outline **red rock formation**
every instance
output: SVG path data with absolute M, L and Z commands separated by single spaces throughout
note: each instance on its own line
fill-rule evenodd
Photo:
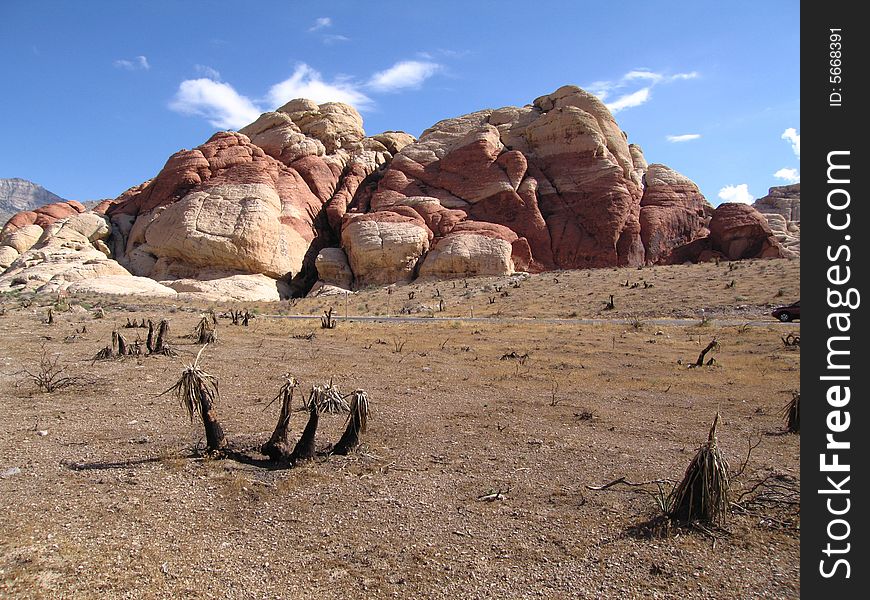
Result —
M 323 272 L 347 285 L 346 259 L 355 286 L 409 281 L 419 273 L 434 277 L 508 273 L 516 269 L 533 271 L 669 263 L 722 257 L 732 259 L 786 255 L 762 216 L 746 205 L 723 205 L 714 211 L 692 181 L 662 165 L 648 165 L 639 147 L 630 144 L 602 101 L 575 86 L 566 86 L 525 106 L 480 111 L 437 123 L 417 139 L 396 131 L 366 137 L 358 111 L 347 105 L 294 100 L 237 132 L 219 132 L 201 146 L 173 154 L 156 177 L 95 208 L 109 217 L 112 227 L 105 251 L 133 273 L 169 282 L 196 276 L 200 271 L 263 274 L 282 281 L 294 276 L 295 293 L 306 292 L 318 274 L 314 261 L 322 249 L 341 245 L 341 251 L 323 253 L 320 262 Z M 50 223 L 85 209 L 72 201 L 16 215 L 7 227 Z
M 667 261 L 671 251 L 675 248 L 709 235 L 708 225 L 713 209 L 693 182 L 663 165 L 651 164 L 644 175 L 644 192 L 641 201 L 640 217 L 641 237 L 645 250 L 646 262 L 652 264 Z
M 764 216 L 750 205 L 738 203 L 725 203 L 718 206 L 714 211 L 709 225 L 710 235 L 675 248 L 671 253 L 667 262 L 674 264 L 688 261 L 702 262 L 719 258 L 729 260 L 738 260 L 752 258 L 783 258 L 791 255 L 776 239 Z
M 71 199 L 70 201 L 54 203 L 43 206 L 31 211 L 23 211 L 15 214 L 6 224 L 3 228 L 2 233 L 5 234 L 28 225 L 36 224 L 44 229 L 58 220 L 66 218 L 80 213 L 85 212 L 86 208 L 80 203 Z
M 766 219 L 753 206 L 737 203 L 725 203 L 717 207 L 710 222 L 710 240 L 712 250 L 720 252 L 731 261 L 749 258 L 780 258 L 785 256 L 782 247 L 775 239 Z
M 425 132 L 418 141 L 403 148 L 387 169 L 371 202 L 378 209 L 414 196 L 431 196 L 439 199 L 445 208 L 464 210 L 471 219 L 505 225 L 523 239 L 530 255 L 526 261 L 530 269 L 575 268 L 643 264 L 644 256 L 638 219 L 641 192 L 630 147 L 609 112 L 597 98 L 571 85 L 538 99 L 532 107 L 484 111 L 440 122 Z

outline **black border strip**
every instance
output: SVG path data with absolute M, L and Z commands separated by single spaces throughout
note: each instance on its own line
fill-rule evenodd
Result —
M 857 14 L 860 3 L 832 2 L 804 2 L 801 8 L 801 134 L 805 139 L 801 170 L 802 226 L 801 280 L 803 292 L 801 383 L 801 588 L 803 598 L 844 599 L 866 597 L 869 566 L 867 551 L 870 537 L 867 527 L 867 467 L 870 426 L 867 407 L 866 326 L 869 296 L 864 297 L 870 223 L 866 186 L 870 173 L 862 131 L 868 127 L 866 113 L 870 108 L 863 84 L 870 31 L 870 25 Z M 822 470 L 821 458 L 832 464 L 836 453 L 839 464 L 849 464 L 849 471 Z M 836 442 L 850 445 L 828 448 L 828 433 Z M 849 390 L 849 401 L 845 402 L 846 386 Z M 829 353 L 829 346 L 842 354 Z M 840 167 L 829 170 L 829 162 Z M 835 313 L 848 316 L 830 317 Z

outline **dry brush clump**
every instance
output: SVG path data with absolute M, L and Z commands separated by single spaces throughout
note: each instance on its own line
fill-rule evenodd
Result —
M 65 374 L 66 368 L 60 364 L 58 356 L 50 357 L 44 347 L 43 348 L 38 367 L 32 368 L 25 368 L 23 371 L 26 375 L 28 379 L 36 385 L 39 391 L 46 393 L 50 393 L 70 386 L 80 382 L 81 378 L 77 376 L 69 376 Z
M 303 403 L 304 409 L 310 409 L 312 404 L 317 406 L 318 412 L 334 414 L 339 413 L 344 413 L 349 411 L 349 406 L 342 395 L 337 385 L 336 386 L 331 379 L 328 384 L 317 384 L 313 385 L 307 400 Z
M 682 480 L 675 486 L 667 500 L 666 511 L 669 517 L 679 522 L 690 523 L 697 521 L 718 525 L 724 524 L 729 508 L 729 493 L 730 487 L 728 465 L 719 448 L 716 435 L 720 416 L 717 411 L 706 442 L 701 445 L 689 465 Z
M 212 315 L 202 315 L 194 330 L 193 336 L 197 344 L 211 344 L 217 342 L 217 333 L 216 328 L 217 322 L 212 313 Z
M 786 427 L 787 430 L 792 433 L 800 433 L 800 391 L 792 391 L 792 399 L 783 407 L 782 415 L 785 421 Z
M 290 460 L 295 463 L 296 462 L 313 458 L 316 454 L 316 447 L 315 443 L 316 433 L 319 423 L 320 411 L 317 403 L 311 402 L 308 408 L 309 412 L 309 418 L 301 436 L 290 455 Z

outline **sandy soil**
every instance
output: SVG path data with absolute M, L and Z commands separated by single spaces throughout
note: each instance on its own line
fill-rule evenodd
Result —
M 799 386 L 799 347 L 785 347 L 780 337 L 800 330 L 765 317 L 770 305 L 791 302 L 800 294 L 797 261 L 760 261 L 751 263 L 591 271 L 534 276 L 514 288 L 508 278 L 434 284 L 364 292 L 348 299 L 350 313 L 399 313 L 412 290 L 430 306 L 436 286 L 449 306 L 437 316 L 484 315 L 639 317 L 633 324 L 557 325 L 534 321 L 515 322 L 339 323 L 335 330 L 321 330 L 318 322 L 268 318 L 267 313 L 317 312 L 330 301 L 316 298 L 291 305 L 249 305 L 259 313 L 248 328 L 219 321 L 218 343 L 205 349 L 201 364 L 221 381 L 217 411 L 237 458 L 202 457 L 202 426 L 192 423 L 167 390 L 199 348 L 187 336 L 208 305 L 151 303 L 130 299 L 73 298 L 56 304 L 52 326 L 43 322 L 54 299 L 3 296 L 0 308 L 0 597 L 17 598 L 423 598 L 794 598 L 799 596 L 799 516 L 792 505 L 740 502 L 751 514 L 734 510 L 723 528 L 696 529 L 644 527 L 660 513 L 652 496 L 628 485 L 589 489 L 624 476 L 630 482 L 680 479 L 718 409 L 722 415 L 718 440 L 735 473 L 731 499 L 772 473 L 788 488 L 799 479 L 800 435 L 783 434 L 782 408 Z M 305 390 L 332 377 L 342 390 L 366 389 L 373 409 L 360 452 L 348 457 L 321 457 L 294 468 L 274 468 L 257 450 L 274 428 L 278 405 L 268 406 L 287 371 L 299 378 Z M 121 328 L 128 318 L 170 318 L 177 358 L 151 356 L 91 362 L 116 328 L 132 341 L 145 330 Z M 23 370 L 37 371 L 42 353 L 79 380 L 57 392 L 41 393 Z M 704 314 L 767 319 L 769 324 L 747 328 L 698 322 L 681 327 L 646 324 L 653 316 L 695 316 Z M 338 440 L 344 417 L 324 415 L 317 437 L 322 448 Z M 688 368 L 713 336 L 721 343 L 712 366 Z M 291 437 L 298 437 L 306 418 L 300 411 L 291 418 Z M 601 312 L 608 294 L 615 294 L 616 310 Z M 653 282 L 652 288 L 621 286 L 625 280 Z M 106 318 L 93 317 L 98 302 Z

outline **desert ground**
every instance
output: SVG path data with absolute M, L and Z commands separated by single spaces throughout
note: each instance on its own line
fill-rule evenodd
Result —
M 148 301 L 132 297 L 57 297 L 5 294 L 0 303 L 0 598 L 798 598 L 800 509 L 793 503 L 799 479 L 800 435 L 785 433 L 782 409 L 799 387 L 800 347 L 783 343 L 800 325 L 777 323 L 769 309 L 799 299 L 799 261 L 770 261 L 595 270 L 425 283 L 271 304 Z M 296 408 L 311 385 L 331 380 L 344 391 L 367 390 L 372 413 L 359 450 L 347 457 L 324 455 L 295 466 L 270 464 L 258 450 L 275 426 L 279 406 L 271 403 L 287 372 L 300 379 Z M 718 444 L 730 464 L 732 510 L 723 526 L 684 526 L 664 521 L 654 493 L 680 480 L 719 411 Z M 201 366 L 220 381 L 218 413 L 232 452 L 224 458 L 205 456 L 202 424 L 192 421 L 167 390 L 201 348 L 189 336 L 204 311 L 249 310 L 254 316 L 246 328 L 219 317 L 216 342 L 203 350 Z M 129 321 L 170 319 L 170 343 L 179 356 L 139 356 L 93 361 L 116 329 L 132 342 L 146 330 L 122 327 Z M 33 381 L 43 359 L 57 365 L 71 385 L 45 393 Z M 325 450 L 345 428 L 343 415 L 323 415 L 316 441 Z M 719 342 L 710 365 L 690 367 L 713 338 Z M 338 320 L 335 329 L 321 329 L 318 316 L 331 306 Z M 294 412 L 290 424 L 293 441 L 307 422 L 305 412 Z M 416 316 L 417 320 L 345 320 L 344 316 Z

